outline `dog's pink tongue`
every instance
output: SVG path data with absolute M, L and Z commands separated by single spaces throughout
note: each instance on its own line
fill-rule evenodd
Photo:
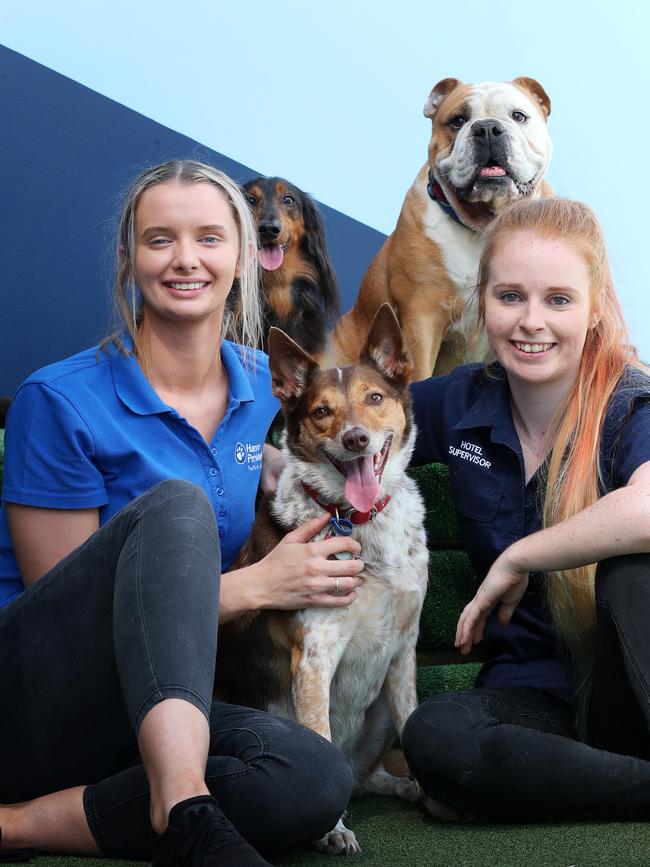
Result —
M 284 251 L 280 245 L 269 245 L 265 246 L 261 246 L 258 251 L 258 259 L 259 263 L 264 270 L 272 271 L 278 269 L 282 264 L 284 255 Z
M 346 500 L 356 509 L 361 512 L 368 512 L 378 498 L 380 491 L 379 484 L 374 472 L 374 466 L 373 455 L 345 462 L 346 474 L 346 480 L 344 490 Z
M 487 177 L 504 176 L 507 172 L 500 166 L 486 166 L 481 169 L 480 174 L 481 177 Z

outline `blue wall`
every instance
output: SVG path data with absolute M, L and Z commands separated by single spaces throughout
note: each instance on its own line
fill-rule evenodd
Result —
M 260 173 L 255 169 L 242 165 L 0 45 L 0 116 L 2 120 L 0 175 L 0 225 L 2 236 L 0 339 L 0 395 L 11 395 L 22 380 L 36 368 L 92 345 L 104 332 L 109 314 L 108 300 L 112 269 L 112 226 L 121 193 L 141 168 L 174 158 L 190 157 L 212 162 L 241 183 Z M 365 270 L 384 240 L 383 234 L 323 205 L 330 250 L 342 292 L 344 310 L 352 305 Z

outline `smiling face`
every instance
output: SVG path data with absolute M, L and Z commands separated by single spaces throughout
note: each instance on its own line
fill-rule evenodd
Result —
M 528 385 L 551 384 L 568 388 L 577 376 L 587 332 L 593 319 L 591 296 L 591 281 L 588 263 L 580 248 L 569 241 L 546 238 L 529 231 L 519 231 L 508 235 L 498 245 L 490 262 L 484 297 L 485 328 L 490 345 L 497 359 L 506 370 L 509 380 Z
M 143 325 L 150 326 L 157 320 L 196 321 L 210 319 L 214 322 L 216 335 L 220 333 L 225 303 L 235 278 L 239 276 L 240 235 L 231 208 L 224 195 L 212 183 L 204 182 L 187 184 L 169 180 L 151 187 L 141 195 L 135 213 L 135 278 L 142 295 L 144 307 Z

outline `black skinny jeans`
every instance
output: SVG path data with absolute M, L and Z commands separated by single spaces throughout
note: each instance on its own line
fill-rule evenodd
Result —
M 408 720 L 402 737 L 408 765 L 428 795 L 462 812 L 500 820 L 577 819 L 649 819 L 650 809 L 650 555 L 630 555 L 599 563 L 596 579 L 597 611 L 597 647 L 593 684 L 588 712 L 586 743 L 579 740 L 574 729 L 571 706 L 547 692 L 528 688 L 482 689 L 445 693 L 423 703 Z
M 213 512 L 202 490 L 181 480 L 161 483 L 123 509 L 87 541 L 0 612 L 0 802 L 13 803 L 77 785 L 85 785 L 84 802 L 88 823 L 103 854 L 118 857 L 149 858 L 154 840 L 149 818 L 149 798 L 146 777 L 138 756 L 136 738 L 143 717 L 157 703 L 168 698 L 183 698 L 196 706 L 210 719 L 211 739 L 206 781 L 226 814 L 252 845 L 271 853 L 324 834 L 342 814 L 351 790 L 351 773 L 343 756 L 320 736 L 296 724 L 254 710 L 212 702 L 218 611 L 220 549 Z

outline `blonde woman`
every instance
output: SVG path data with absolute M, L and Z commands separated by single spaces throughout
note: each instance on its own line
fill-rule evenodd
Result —
M 29 847 L 39 851 L 154 859 L 154 865 L 253 865 L 269 863 L 255 850 L 277 851 L 322 835 L 337 821 L 348 800 L 352 778 L 344 760 L 330 744 L 306 729 L 258 712 L 211 702 L 218 622 L 261 607 L 343 606 L 353 602 L 363 562 L 327 559 L 343 549 L 358 555 L 359 545 L 346 538 L 309 542 L 325 521 L 312 521 L 286 537 L 266 559 L 252 568 L 232 571 L 230 565 L 251 527 L 266 433 L 278 407 L 271 393 L 267 357 L 239 344 L 258 345 L 259 334 L 254 225 L 238 186 L 214 168 L 194 161 L 173 161 L 142 172 L 127 192 L 118 226 L 116 296 L 121 326 L 104 344 L 36 372 L 18 390 L 8 418 L 0 536 L 0 688 L 5 698 L 0 723 L 0 853 L 2 861 L 11 849 Z M 335 585 L 350 593 L 333 595 Z
M 650 810 L 650 644 L 647 639 L 650 590 L 650 377 L 630 346 L 613 287 L 602 232 L 592 212 L 584 204 L 557 198 L 522 202 L 502 212 L 487 231 L 478 279 L 478 309 L 496 363 L 461 367 L 448 376 L 413 384 L 415 411 L 420 433 L 416 459 L 446 461 L 463 539 L 482 584 L 459 618 L 455 644 L 463 654 L 482 641 L 485 661 L 474 690 L 441 695 L 423 704 L 407 722 L 403 742 L 408 762 L 428 797 L 431 810 L 441 816 L 475 815 L 497 818 L 649 818 Z

